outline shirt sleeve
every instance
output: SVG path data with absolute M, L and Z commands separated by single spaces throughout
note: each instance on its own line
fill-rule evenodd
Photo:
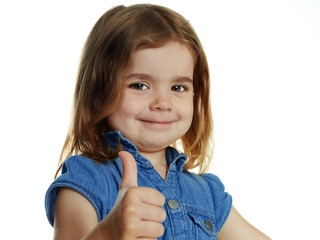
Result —
M 226 192 L 225 193 L 225 188 L 223 184 L 219 178 L 212 174 L 208 173 L 202 175 L 203 179 L 206 181 L 210 188 L 213 200 L 215 215 L 217 232 L 219 232 L 223 226 L 227 219 L 230 213 L 232 205 L 232 199 L 231 195 Z
M 63 165 L 61 174 L 49 187 L 46 193 L 45 198 L 45 206 L 47 217 L 49 222 L 53 227 L 54 221 L 54 216 L 56 199 L 58 194 L 59 188 L 63 187 L 70 188 L 78 192 L 88 199 L 94 208 L 97 214 L 98 221 L 101 221 L 102 216 L 101 211 L 103 203 L 103 198 L 107 196 L 107 184 L 105 184 L 105 176 L 103 176 L 103 172 L 101 169 L 101 165 L 97 163 L 90 159 L 79 156 L 73 156 L 66 160 Z

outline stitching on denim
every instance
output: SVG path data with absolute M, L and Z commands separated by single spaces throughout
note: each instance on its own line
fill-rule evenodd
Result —
M 199 239 L 199 237 L 197 229 L 196 224 L 191 224 L 192 228 L 192 232 L 193 232 L 195 237 L 197 238 L 195 239 Z
M 172 220 L 172 216 L 171 211 L 168 210 L 170 209 L 168 209 L 166 204 L 165 203 L 165 208 L 166 212 L 168 215 L 168 219 L 171 227 L 172 233 L 174 240 L 176 239 L 176 237 L 174 225 Z
M 186 236 L 186 240 L 188 239 L 188 234 L 186 234 L 188 232 L 187 228 L 186 219 L 186 211 L 185 207 L 181 204 L 181 213 L 183 220 L 184 230 Z
M 204 209 L 196 207 L 188 206 L 186 206 L 186 211 L 192 213 L 199 214 L 203 216 L 207 217 L 213 220 L 214 220 L 215 223 L 216 221 L 216 219 L 214 214 L 210 213 Z

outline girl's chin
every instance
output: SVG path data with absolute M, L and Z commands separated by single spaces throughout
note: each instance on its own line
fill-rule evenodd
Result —
M 166 148 L 175 142 L 176 141 L 163 141 L 155 139 L 155 141 L 150 141 L 142 143 L 140 143 L 136 144 L 137 147 L 139 151 L 144 152 L 154 153 L 157 152 L 165 151 Z

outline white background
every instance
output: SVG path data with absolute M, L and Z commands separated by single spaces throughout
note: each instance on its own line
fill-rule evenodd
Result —
M 212 80 L 212 100 L 215 125 L 215 157 L 210 171 L 218 175 L 234 198 L 234 205 L 247 220 L 274 239 L 319 239 L 320 196 L 319 192 L 320 126 L 320 0 L 273 0 L 183 1 L 147 1 L 160 4 L 176 10 L 191 22 L 203 43 L 209 62 Z M 44 194 L 53 178 L 68 125 L 74 85 L 81 49 L 90 30 L 99 17 L 110 7 L 120 4 L 128 5 L 142 1 L 67 1 L 63 0 L 49 1 L 13 1 L 0 2 L 0 81 L 1 122 L 0 126 L 1 170 L 0 176 L 1 192 L 1 235 L 9 239 L 51 239 L 53 231 L 46 218 L 44 207 Z

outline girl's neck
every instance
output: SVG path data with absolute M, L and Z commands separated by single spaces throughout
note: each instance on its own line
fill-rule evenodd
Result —
M 165 181 L 166 179 L 168 168 L 168 167 L 165 155 L 166 150 L 164 149 L 163 151 L 153 152 L 141 152 L 140 150 L 140 154 L 144 156 L 146 158 L 151 161 L 152 164 L 155 169 L 161 176 Z

